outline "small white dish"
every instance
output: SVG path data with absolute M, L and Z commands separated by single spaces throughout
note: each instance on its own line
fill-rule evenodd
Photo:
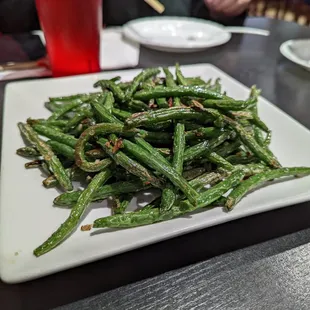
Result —
M 291 61 L 297 64 L 310 71 L 310 39 L 301 39 L 297 40 L 290 40 L 283 43 L 280 47 L 280 51 L 282 55 Z
M 123 32 L 126 37 L 134 41 L 153 49 L 166 52 L 191 52 L 203 50 L 212 47 L 221 45 L 226 43 L 231 39 L 231 34 L 225 30 L 225 27 L 219 24 L 201 19 L 182 17 L 148 17 L 131 21 L 123 26 Z

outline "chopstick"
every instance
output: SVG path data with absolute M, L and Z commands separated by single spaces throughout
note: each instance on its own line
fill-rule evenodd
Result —
M 165 11 L 165 7 L 162 3 L 157 0 L 143 0 L 152 7 L 157 13 L 161 14 Z

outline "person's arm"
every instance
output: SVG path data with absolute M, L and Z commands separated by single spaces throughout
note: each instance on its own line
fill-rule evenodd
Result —
M 0 0 L 0 32 L 5 33 L 16 33 L 27 32 L 35 29 L 39 29 L 39 24 L 36 11 L 35 4 L 35 0 Z
M 250 4 L 251 0 L 192 0 L 192 11 L 191 13 L 193 17 L 203 18 L 219 22 L 225 25 L 231 25 L 229 26 L 238 25 L 242 25 L 247 14 L 247 10 Z

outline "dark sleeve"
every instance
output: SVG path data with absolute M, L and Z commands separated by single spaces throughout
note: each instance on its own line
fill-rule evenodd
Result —
M 39 29 L 39 24 L 34 0 L 0 0 L 0 32 L 5 33 L 14 33 L 27 32 L 32 30 Z
M 209 13 L 208 9 L 203 0 L 192 0 L 191 15 L 193 17 L 194 17 L 211 20 L 217 22 L 218 22 L 226 26 L 242 26 L 247 15 L 247 13 L 242 14 L 242 15 L 231 18 L 225 18 L 220 20 L 216 20 L 211 17 Z

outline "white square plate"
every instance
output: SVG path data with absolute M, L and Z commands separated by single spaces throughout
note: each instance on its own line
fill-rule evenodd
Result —
M 256 191 L 243 199 L 233 212 L 227 213 L 219 208 L 153 225 L 124 230 L 109 231 L 93 235 L 89 232 L 81 232 L 79 228 L 68 240 L 51 252 L 37 259 L 32 253 L 33 249 L 42 243 L 68 216 L 69 210 L 52 207 L 53 198 L 59 194 L 55 189 L 46 189 L 41 185 L 42 177 L 36 169 L 24 170 L 25 159 L 15 155 L 15 150 L 23 145 L 17 126 L 17 121 L 24 121 L 27 117 L 40 118 L 50 115 L 42 103 L 50 96 L 57 96 L 83 92 L 93 91 L 92 84 L 99 79 L 111 78 L 119 74 L 125 80 L 131 80 L 141 70 L 129 70 L 83 76 L 11 83 L 7 86 L 5 98 L 1 177 L 0 234 L 0 274 L 3 281 L 13 283 L 29 280 L 133 249 L 200 229 L 254 214 L 310 200 L 310 177 L 274 184 Z M 284 166 L 310 166 L 310 131 L 263 98 L 259 99 L 259 112 L 262 118 L 274 132 L 271 147 Z M 249 89 L 212 65 L 198 64 L 182 67 L 185 76 L 200 76 L 205 79 L 220 77 L 228 94 L 236 98 L 245 99 L 249 93 Z M 90 224 L 94 219 L 110 214 L 110 209 L 97 207 L 89 211 L 81 224 Z

